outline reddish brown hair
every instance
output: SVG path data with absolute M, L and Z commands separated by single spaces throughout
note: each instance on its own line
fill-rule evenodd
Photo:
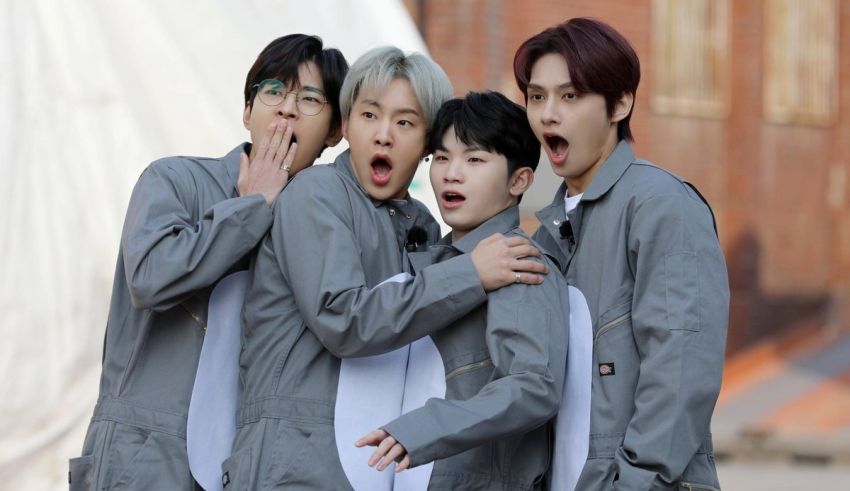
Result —
M 630 43 L 618 32 L 609 25 L 594 19 L 586 18 L 573 18 L 568 21 L 545 30 L 525 41 L 517 50 L 514 60 L 514 73 L 518 85 L 527 100 L 527 89 L 532 68 L 535 62 L 544 55 L 551 53 L 561 54 L 567 62 L 571 82 L 579 93 L 596 93 L 604 96 L 609 116 L 613 113 L 614 104 L 624 94 L 629 93 L 635 96 L 640 78 L 640 66 L 638 58 Z M 618 139 L 634 140 L 629 125 L 631 112 L 618 123 Z

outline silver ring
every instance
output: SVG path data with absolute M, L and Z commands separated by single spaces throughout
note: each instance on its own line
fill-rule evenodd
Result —
M 521 273 L 517 272 L 515 274 L 515 279 L 514 283 L 518 283 L 517 284 L 521 282 Z
M 281 170 L 283 170 L 287 172 L 290 172 L 291 168 L 291 164 L 290 166 L 281 165 L 279 168 Z

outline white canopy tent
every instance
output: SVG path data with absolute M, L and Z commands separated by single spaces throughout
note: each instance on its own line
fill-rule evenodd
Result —
M 250 136 L 241 125 L 242 95 L 245 74 L 262 48 L 275 37 L 296 32 L 320 35 L 328 46 L 340 48 L 351 63 L 369 48 L 390 43 L 409 51 L 425 51 L 424 45 L 400 0 L 341 1 L 197 0 L 178 2 L 151 0 L 143 2 L 95 0 L 6 0 L 0 7 L 0 102 L 0 164 L 5 177 L 0 183 L 4 198 L 0 252 L 3 280 L 0 284 L 0 364 L 2 368 L 0 418 L 5 427 L 0 434 L 0 480 L 4 489 L 66 489 L 68 458 L 78 455 L 97 393 L 103 335 L 122 221 L 130 191 L 142 169 L 155 158 L 175 154 L 219 156 Z M 434 208 L 423 165 L 413 193 Z M 319 161 L 328 163 L 342 147 L 325 152 Z

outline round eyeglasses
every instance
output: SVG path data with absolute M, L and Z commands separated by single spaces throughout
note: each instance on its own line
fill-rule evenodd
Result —
M 275 107 L 283 103 L 286 98 L 290 93 L 295 95 L 296 107 L 300 114 L 307 116 L 316 115 L 320 113 L 328 102 L 322 92 L 315 88 L 309 87 L 303 87 L 297 91 L 287 91 L 284 83 L 276 79 L 268 79 L 252 86 L 257 92 L 257 96 L 264 105 L 271 107 Z

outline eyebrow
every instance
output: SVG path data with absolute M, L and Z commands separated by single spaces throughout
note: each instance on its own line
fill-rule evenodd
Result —
M 399 109 L 394 112 L 395 115 L 406 114 L 411 114 L 421 118 L 421 114 L 415 108 L 409 107 L 405 107 L 400 109 Z M 382 107 L 378 101 L 371 99 L 362 99 L 361 103 L 379 108 L 380 110 Z
M 573 88 L 574 86 L 573 82 L 572 81 L 568 81 L 560 85 L 556 88 L 560 89 L 564 89 Z M 545 89 L 542 86 L 537 84 L 529 83 L 527 86 L 528 89 L 543 90 Z
M 324 95 L 324 91 L 316 87 L 308 86 L 302 86 L 300 90 L 304 90 L 318 93 Z

